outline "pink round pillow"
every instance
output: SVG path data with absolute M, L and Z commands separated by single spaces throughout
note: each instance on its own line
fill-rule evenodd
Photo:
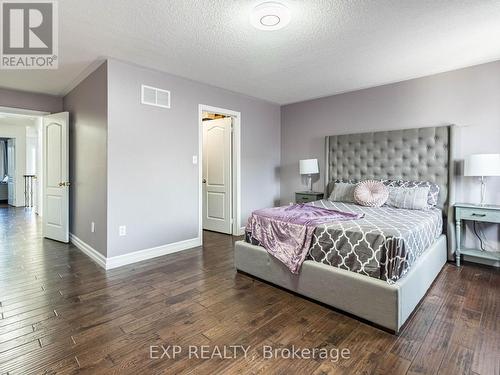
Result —
M 387 200 L 389 195 L 389 191 L 387 187 L 380 181 L 372 180 L 366 180 L 358 183 L 354 191 L 354 199 L 356 203 L 363 206 L 374 207 L 379 207 L 383 205 Z

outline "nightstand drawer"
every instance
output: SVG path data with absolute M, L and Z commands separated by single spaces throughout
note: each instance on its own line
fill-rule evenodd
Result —
M 296 202 L 299 203 L 313 202 L 315 199 L 315 197 L 314 196 L 298 194 L 296 196 Z
M 323 199 L 323 193 L 316 193 L 312 192 L 314 193 L 296 193 L 295 195 L 295 199 L 296 203 L 305 203 L 312 202 Z
M 457 215 L 463 220 L 483 221 L 488 222 L 500 222 L 500 212 L 486 209 L 466 208 L 457 208 Z

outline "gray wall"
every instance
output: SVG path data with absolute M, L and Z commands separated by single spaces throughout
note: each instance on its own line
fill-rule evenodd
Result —
M 109 60 L 108 65 L 109 95 L 108 156 L 108 256 L 115 256 L 139 250 L 195 238 L 198 234 L 198 165 L 192 165 L 192 156 L 198 154 L 198 104 L 204 104 L 241 112 L 241 170 L 242 226 L 252 210 L 273 205 L 279 198 L 279 178 L 277 174 L 280 162 L 280 106 L 189 80 L 117 61 Z M 172 94 L 172 109 L 163 109 L 140 104 L 140 91 L 141 83 L 170 90 Z M 118 237 L 119 225 L 127 225 L 127 237 Z
M 324 136 L 336 134 L 454 124 L 459 125 L 459 154 L 462 158 L 469 154 L 487 152 L 500 153 L 500 61 L 490 63 L 432 76 L 333 96 L 289 105 L 282 107 L 281 198 L 282 203 L 292 201 L 294 191 L 305 189 L 298 174 L 298 160 L 305 158 L 319 158 L 321 176 L 315 184 L 315 190 L 323 191 L 324 161 Z M 457 177 L 457 201 L 479 202 L 479 183 L 477 179 Z M 487 202 L 500 204 L 500 177 L 488 179 Z M 488 235 L 492 248 L 498 248 L 498 229 L 492 227 Z
M 49 95 L 25 92 L 8 89 L 0 88 L 0 106 L 41 111 L 54 113 L 62 111 L 63 103 L 63 98 Z
M 70 232 L 78 237 L 102 254 L 106 256 L 107 234 L 107 103 L 107 64 L 103 63 L 99 68 L 92 73 L 68 94 L 64 98 L 64 110 L 70 112 L 70 180 L 72 184 L 70 191 Z M 95 233 L 91 232 L 91 221 L 95 221 Z

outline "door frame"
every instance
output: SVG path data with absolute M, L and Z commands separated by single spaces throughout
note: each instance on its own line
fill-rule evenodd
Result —
M 0 112 L 10 114 L 14 114 L 20 116 L 37 117 L 40 119 L 47 115 L 52 113 L 45 111 L 33 110 L 21 108 L 2 106 L 0 106 Z M 38 210 L 37 214 L 41 217 L 43 216 L 43 207 L 39 202 L 43 197 L 43 168 L 37 171 L 38 177 L 37 185 L 38 183 L 37 201 L 38 205 L 37 210 Z M 37 158 L 40 158 L 39 162 L 41 167 L 43 164 L 43 152 L 41 142 L 42 135 L 39 130 L 40 130 L 37 124 L 39 147 Z M 14 136 L 7 136 L 7 138 L 12 138 L 16 139 L 16 144 L 18 136 L 12 135 Z M 16 188 L 17 190 L 20 182 L 16 181 Z M 44 120 L 40 120 L 41 123 Z M 16 203 L 17 205 L 17 198 Z M 16 167 L 17 170 L 17 164 Z
M 203 194 L 202 190 L 203 166 L 203 112 L 208 112 L 226 115 L 233 118 L 232 145 L 231 156 L 232 154 L 232 179 L 231 183 L 232 195 L 232 234 L 237 236 L 242 234 L 241 227 L 241 149 L 241 113 L 236 111 L 202 104 L 199 104 L 198 149 L 198 189 L 199 199 L 198 203 L 199 217 L 199 226 L 198 235 L 201 242 L 203 238 Z
M 15 178 L 13 197 L 13 204 L 9 204 L 9 196 L 8 199 L 8 205 L 16 208 L 25 206 L 26 201 L 22 202 L 18 199 L 18 190 L 20 182 L 18 176 L 19 153 L 18 146 L 17 146 L 19 139 L 17 136 L 11 136 L 6 139 L 9 140 L 13 140 L 14 144 L 14 180 Z M 7 156 L 9 161 L 8 141 L 7 143 Z M 11 190 L 8 184 L 8 196 L 11 194 Z M 7 175 L 9 175 L 8 168 L 7 166 Z M 23 202 L 25 204 L 19 204 Z

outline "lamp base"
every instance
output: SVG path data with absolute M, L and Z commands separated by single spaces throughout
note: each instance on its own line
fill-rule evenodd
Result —
M 480 206 L 486 206 L 485 199 L 485 197 L 486 185 L 484 176 L 481 176 L 481 197 Z

